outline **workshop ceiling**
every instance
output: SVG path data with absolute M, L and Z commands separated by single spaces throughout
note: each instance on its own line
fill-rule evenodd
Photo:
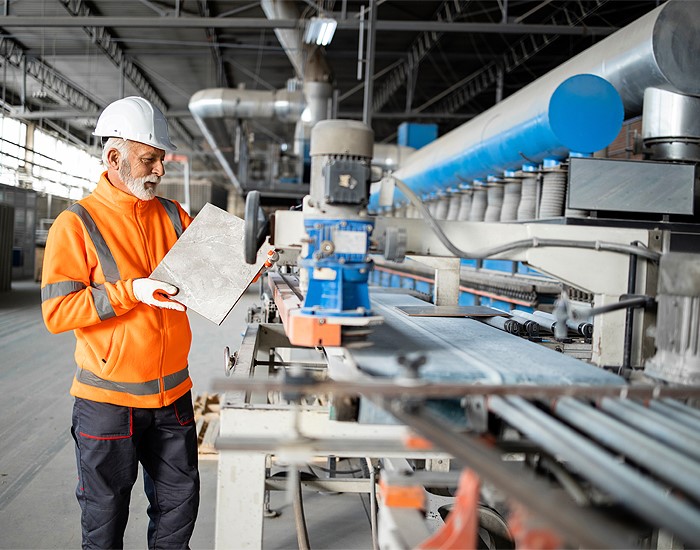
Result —
M 258 0 L 11 0 L 0 17 L 0 60 L 3 64 L 3 98 L 5 110 L 89 144 L 96 113 L 119 96 L 136 94 L 160 98 L 175 131 L 175 139 L 187 149 L 205 148 L 204 139 L 186 108 L 192 95 L 203 88 L 234 87 L 262 90 L 283 89 L 295 72 Z M 657 6 L 658 0 L 590 0 L 572 1 L 540 0 L 375 0 L 376 15 L 372 123 L 378 141 L 395 141 L 397 127 L 403 121 L 438 122 L 441 134 L 494 105 L 499 94 L 506 97 L 617 29 L 634 21 Z M 331 44 L 325 49 L 338 97 L 338 117 L 363 119 L 364 80 L 358 80 L 359 11 L 364 7 L 367 28 L 369 0 L 289 0 L 300 16 L 296 21 L 282 20 L 288 26 L 303 29 L 305 20 L 320 13 L 336 17 L 339 27 Z M 278 126 L 258 124 L 260 137 L 272 137 L 281 130 Z

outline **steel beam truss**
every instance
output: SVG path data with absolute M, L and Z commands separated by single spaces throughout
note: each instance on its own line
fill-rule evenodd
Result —
M 168 105 L 153 87 L 142 72 L 126 55 L 107 28 L 103 26 L 84 26 L 83 28 L 93 42 L 122 72 L 125 78 L 129 80 L 142 95 L 165 113 L 168 109 Z M 91 9 L 87 2 L 80 0 L 58 0 L 73 17 L 88 17 L 92 15 Z M 170 124 L 180 138 L 184 140 L 190 148 L 196 148 L 193 138 L 184 126 L 177 119 L 171 119 Z
M 455 112 L 483 92 L 498 82 L 499 74 L 509 74 L 558 38 L 559 34 L 549 34 L 539 35 L 531 34 L 521 39 L 497 59 L 489 63 L 414 110 L 422 111 L 436 104 L 435 110 L 441 112 Z M 581 2 L 567 2 L 562 4 L 560 10 L 552 14 L 545 23 L 549 25 L 575 27 L 581 22 L 605 4 L 609 0 L 596 0 L 587 7 Z
M 205 29 L 207 40 L 211 45 L 211 52 L 214 63 L 217 69 L 217 85 L 221 87 L 232 87 L 225 69 L 220 42 L 219 44 L 217 29 L 212 27 L 209 27 Z M 206 0 L 202 0 L 198 3 L 198 7 L 201 17 L 210 18 L 210 10 Z
M 390 99 L 417 71 L 420 63 L 440 41 L 444 33 L 435 31 L 420 32 L 409 48 L 408 55 L 388 76 L 378 91 L 374 94 L 373 111 L 377 112 L 383 108 Z M 471 0 L 445 0 L 437 10 L 435 19 L 440 22 L 452 22 L 463 13 Z
M 78 89 L 76 85 L 49 65 L 36 58 L 27 56 L 22 46 L 12 38 L 0 31 L 0 57 L 12 66 L 24 71 L 38 81 L 43 87 L 62 99 L 70 105 L 82 112 L 91 112 L 100 109 L 99 105 L 84 92 Z

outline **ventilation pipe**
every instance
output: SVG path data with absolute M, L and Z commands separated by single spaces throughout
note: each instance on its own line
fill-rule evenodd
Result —
M 275 34 L 294 67 L 297 77 L 306 82 L 310 81 L 319 82 L 329 82 L 331 73 L 330 68 L 323 52 L 318 46 L 305 44 L 303 40 L 302 29 L 275 29 Z M 261 6 L 267 18 L 271 20 L 280 19 L 303 21 L 296 7 L 295 2 L 288 0 L 261 0 Z
M 562 106 L 553 105 L 555 97 L 565 83 L 578 75 L 595 75 L 609 82 L 619 94 L 627 116 L 639 115 L 642 107 L 645 89 L 654 87 L 686 95 L 700 95 L 700 55 L 700 36 L 695 25 L 700 18 L 700 2 L 670 0 L 547 74 L 475 118 L 416 152 L 396 175 L 422 196 L 454 186 L 460 182 L 520 168 L 526 159 L 540 163 L 545 158 L 565 158 L 570 151 L 589 153 L 607 146 L 601 139 L 569 144 L 561 140 L 550 124 L 552 112 Z M 606 137 L 619 122 L 617 110 L 597 110 L 593 104 L 586 114 L 579 110 L 579 101 L 585 100 L 586 91 L 584 86 L 579 90 L 563 90 L 568 102 L 559 114 L 572 133 L 580 122 L 591 131 L 600 131 L 600 138 Z M 404 199 L 397 191 L 394 196 L 394 204 L 401 203 Z M 378 193 L 371 197 L 370 207 L 378 205 Z M 581 115 L 596 117 L 587 121 L 581 119 Z M 608 128 L 600 128 L 596 122 L 600 122 Z
M 306 81 L 303 85 L 303 92 L 306 102 L 306 106 L 301 116 L 298 120 L 295 128 L 294 145 L 294 152 L 299 160 L 300 166 L 299 173 L 302 173 L 303 165 L 310 166 L 309 144 L 310 144 L 311 129 L 320 121 L 329 118 L 330 101 L 332 94 L 332 89 L 331 85 L 325 82 L 313 81 Z
M 687 96 L 656 88 L 648 88 L 644 95 L 644 107 L 642 121 L 642 134 L 644 146 L 651 152 L 651 158 L 655 160 L 687 161 L 696 163 L 700 162 L 700 98 Z
M 235 174 L 234 167 L 237 163 L 234 148 L 230 145 L 233 141 L 230 136 L 225 122 L 225 118 L 240 119 L 275 119 L 285 122 L 293 122 L 299 119 L 306 106 L 303 92 L 285 90 L 265 91 L 238 89 L 217 88 L 202 90 L 194 94 L 190 100 L 189 109 L 193 117 L 225 172 L 239 193 L 245 192 Z
M 225 122 L 225 118 L 242 119 L 276 119 L 283 122 L 296 123 L 294 139 L 294 149 L 302 164 L 308 155 L 308 144 L 311 128 L 316 122 L 328 118 L 329 104 L 332 94 L 330 69 L 322 49 L 314 45 L 303 44 L 301 29 L 276 29 L 275 33 L 290 61 L 298 79 L 303 81 L 303 91 L 289 89 L 273 91 L 260 91 L 233 89 L 212 89 L 202 90 L 193 95 L 189 104 L 190 111 L 226 174 L 239 193 L 245 192 L 235 173 L 236 160 L 234 148 L 229 145 L 234 142 Z M 300 20 L 300 15 L 293 2 L 286 0 L 261 0 L 261 7 L 269 19 L 281 19 Z
M 406 161 L 410 155 L 417 150 L 412 147 L 394 144 L 375 143 L 372 162 L 373 166 L 381 167 L 385 171 L 393 172 L 402 166 Z
M 309 147 L 311 130 L 316 123 L 329 118 L 330 100 L 332 95 L 331 78 L 331 71 L 325 56 L 324 50 L 314 44 L 305 44 L 302 37 L 303 28 L 291 29 L 275 29 L 275 34 L 294 68 L 297 78 L 303 81 L 303 88 L 307 104 L 307 108 L 297 123 L 294 134 L 294 152 L 299 160 L 299 173 L 303 174 L 306 168 L 310 167 Z M 288 0 L 261 0 L 261 6 L 268 20 L 287 19 L 304 22 L 297 8 L 295 2 Z

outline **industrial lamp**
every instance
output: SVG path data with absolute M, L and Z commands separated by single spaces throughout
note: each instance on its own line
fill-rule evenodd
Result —
M 310 44 L 314 43 L 320 46 L 327 46 L 331 42 L 337 26 L 337 22 L 335 19 L 328 17 L 311 17 L 307 22 L 304 37 L 305 43 Z

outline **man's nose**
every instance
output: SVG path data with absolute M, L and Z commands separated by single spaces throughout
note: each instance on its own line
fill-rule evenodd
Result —
M 154 165 L 152 172 L 154 174 L 159 177 L 161 177 L 165 174 L 165 170 L 163 161 L 159 160 L 157 160 Z

